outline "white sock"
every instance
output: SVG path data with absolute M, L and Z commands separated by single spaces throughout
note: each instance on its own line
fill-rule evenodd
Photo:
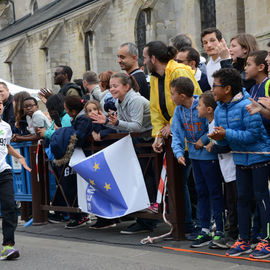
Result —
M 206 228 L 202 228 L 202 232 L 206 232 L 204 233 L 209 234 L 210 230 Z

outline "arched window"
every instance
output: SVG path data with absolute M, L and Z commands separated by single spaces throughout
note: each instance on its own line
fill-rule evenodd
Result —
M 37 9 L 38 9 L 38 5 L 37 0 L 31 0 L 30 4 L 30 8 L 31 14 L 34 14 Z
M 212 27 L 216 27 L 216 13 L 215 0 L 200 0 L 201 19 L 201 28 L 202 30 L 206 28 Z
M 136 44 L 138 48 L 138 56 L 141 60 L 143 56 L 143 49 L 146 44 L 146 15 L 144 11 L 140 11 L 137 18 L 136 29 L 136 36 L 137 40 Z

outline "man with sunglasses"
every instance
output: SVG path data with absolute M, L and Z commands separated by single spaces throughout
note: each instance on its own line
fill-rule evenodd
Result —
M 60 93 L 64 96 L 72 96 L 70 95 L 82 96 L 83 94 L 81 88 L 76 84 L 71 82 L 71 80 L 73 73 L 72 69 L 68 66 L 63 66 L 61 65 L 57 67 L 55 72 L 54 73 L 54 84 L 60 86 L 60 89 L 58 93 Z M 52 90 L 47 89 L 43 87 L 39 93 L 41 100 L 45 103 L 49 96 L 53 94 Z

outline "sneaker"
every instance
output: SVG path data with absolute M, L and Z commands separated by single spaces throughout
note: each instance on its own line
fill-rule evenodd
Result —
M 210 241 L 210 243 L 208 245 L 209 248 L 212 249 L 219 249 L 219 247 L 212 241 Z
M 68 223 L 65 227 L 67 229 L 75 229 L 83 226 L 87 224 L 86 223 L 90 220 L 89 219 L 88 217 L 82 217 L 82 218 L 78 220 L 76 219 L 70 220 L 72 221 Z
M 206 233 L 202 231 L 201 232 L 193 242 L 191 245 L 191 247 L 196 248 L 196 247 L 200 247 L 209 245 L 212 239 L 211 235 Z
M 226 252 L 226 256 L 240 256 L 242 254 L 247 254 L 252 252 L 251 246 L 250 246 L 249 242 L 242 240 L 237 240 L 234 245 Z
M 7 245 L 9 246 L 4 246 L 1 252 L 1 255 L 0 260 L 9 260 L 18 258 L 20 256 L 19 251 L 12 246 Z
M 135 223 L 131 225 L 126 229 L 119 232 L 122 234 L 136 234 L 149 232 L 153 231 L 149 229 L 145 227 L 144 227 L 138 223 Z
M 224 238 L 226 237 L 222 237 L 218 239 L 214 237 L 213 242 L 215 245 L 222 249 L 228 249 L 232 247 L 235 241 L 232 238 L 228 237 Z
M 158 213 L 158 203 L 152 203 L 148 208 L 149 211 L 154 213 Z
M 105 229 L 109 228 L 116 227 L 116 223 L 106 219 L 97 219 L 97 222 L 89 227 L 89 229 Z
M 262 238 L 259 236 L 252 238 L 250 242 L 251 248 L 254 249 L 255 249 L 257 245 L 261 242 Z
M 193 232 L 190 232 L 192 233 L 186 235 L 187 240 L 190 241 L 195 241 L 196 237 L 197 238 L 201 231 L 201 228 L 196 227 Z
M 48 222 L 54 224 L 58 224 L 64 222 L 65 220 L 63 217 L 63 215 L 55 214 L 53 214 L 49 213 L 48 216 Z
M 256 248 L 250 255 L 251 258 L 262 259 L 260 258 L 265 258 L 270 256 L 270 243 L 266 240 L 261 240 L 256 247 Z

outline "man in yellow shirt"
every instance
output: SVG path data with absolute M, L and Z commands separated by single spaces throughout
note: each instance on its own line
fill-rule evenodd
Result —
M 175 62 L 173 59 L 175 58 L 177 51 L 174 47 L 167 45 L 160 41 L 153 41 L 146 44 L 146 45 L 143 51 L 144 63 L 151 74 L 150 83 L 150 106 L 151 120 L 153 128 L 152 132 L 152 136 L 157 138 L 153 144 L 154 151 L 159 153 L 162 152 L 162 138 L 168 138 L 171 132 L 171 128 L 170 126 L 174 111 L 175 105 L 172 100 L 171 97 L 170 85 L 171 81 L 179 77 L 187 77 L 191 79 L 194 84 L 195 88 L 194 94 L 200 95 L 202 92 L 194 76 L 194 72 L 189 66 Z

